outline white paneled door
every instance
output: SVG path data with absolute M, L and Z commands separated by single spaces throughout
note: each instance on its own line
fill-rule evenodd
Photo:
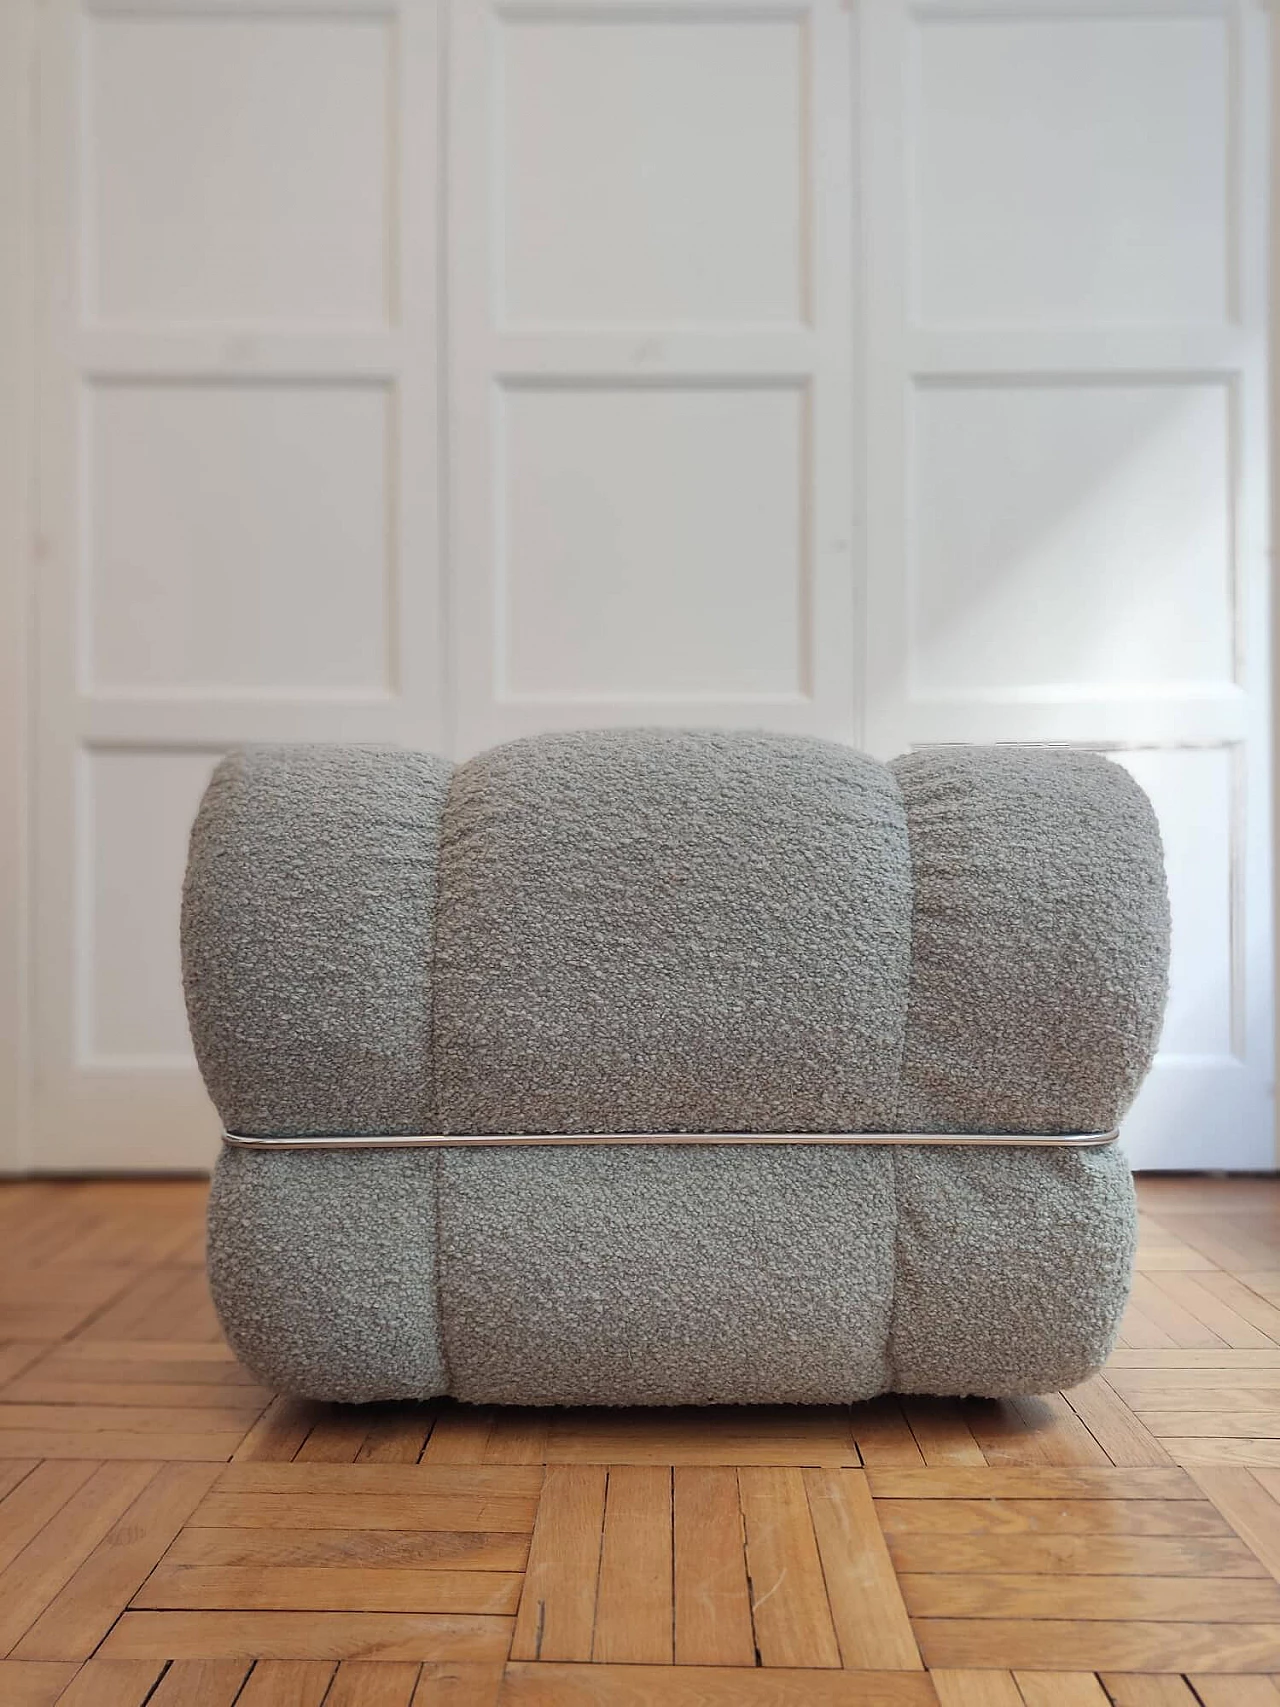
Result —
M 1266 20 L 1250 0 L 635 0 L 21 0 L 37 16 L 31 226 L 37 292 L 32 766 L 32 1119 L 3 1162 L 49 1169 L 204 1166 L 217 1136 L 189 1054 L 177 981 L 177 897 L 189 818 L 216 755 L 240 740 L 386 740 L 462 753 L 538 729 L 635 722 L 767 726 L 858 742 L 884 757 L 914 744 L 971 740 L 1068 742 L 1104 750 L 1148 788 L 1165 827 L 1175 919 L 1173 994 L 1160 1062 L 1125 1134 L 1139 1166 L 1271 1167 L 1265 424 Z

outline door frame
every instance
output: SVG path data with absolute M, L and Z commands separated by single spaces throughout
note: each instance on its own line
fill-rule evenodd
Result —
M 0 1172 L 19 1173 L 29 1170 L 32 1098 L 30 912 L 31 725 L 35 548 L 32 498 L 35 398 L 34 332 L 36 311 L 35 250 L 36 153 L 34 131 L 36 0 L 10 0 L 0 8 Z

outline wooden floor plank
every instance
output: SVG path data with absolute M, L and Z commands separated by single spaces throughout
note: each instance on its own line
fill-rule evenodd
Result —
M 355 1463 L 366 1441 L 372 1425 L 370 1411 L 365 1407 L 326 1407 L 314 1421 L 312 1427 L 294 1455 L 296 1462 Z
M 1174 1461 L 1144 1420 L 1135 1415 L 1129 1404 L 1106 1379 L 1097 1377 L 1065 1393 L 1063 1397 L 1105 1453 L 1110 1462 L 1120 1467 L 1171 1465 Z
M 228 1461 L 241 1435 L 237 1432 L 162 1432 L 152 1429 L 89 1432 L 76 1429 L 52 1433 L 37 1428 L 21 1429 L 0 1429 L 0 1457 L 42 1455 L 47 1459 L 81 1460 L 87 1457 L 125 1462 L 155 1461 L 161 1458 L 174 1462 L 212 1463 Z
M 1266 1484 L 1247 1469 L 1208 1467 L 1193 1472 L 1198 1484 L 1239 1538 L 1275 1578 L 1280 1579 L 1280 1501 L 1271 1495 Z
M 8 1654 L 157 1473 L 157 1464 L 100 1464 L 80 1488 L 22 1549 L 0 1576 L 0 1654 Z
M 100 1650 L 106 1657 L 137 1658 L 162 1657 L 224 1659 L 337 1659 L 350 1658 L 487 1660 L 505 1656 L 513 1624 L 512 1618 L 437 1614 L 333 1613 L 319 1619 L 314 1613 L 217 1611 L 207 1612 L 128 1611 L 112 1629 Z
M 995 1466 L 1109 1466 L 1112 1461 L 1061 1395 L 1004 1400 L 968 1400 L 961 1405 L 964 1417 L 988 1464 Z
M 1048 1672 L 1020 1671 L 1014 1676 L 1026 1707 L 1112 1707 L 1108 1696 L 1098 1678 L 1091 1672 Z
M 56 1595 L 13 1650 L 15 1658 L 73 1660 L 87 1659 L 165 1552 L 217 1473 L 209 1466 L 167 1464 L 162 1467 Z
M 311 1402 L 280 1396 L 271 1403 L 238 1445 L 233 1454 L 235 1462 L 290 1462 L 304 1443 L 316 1419 L 319 1407 Z
M 218 1341 L 222 1337 L 203 1273 L 175 1265 L 153 1269 L 140 1276 L 116 1301 L 86 1324 L 81 1333 L 87 1339 L 171 1340 Z
M 1188 1683 L 1178 1675 L 1133 1675 L 1112 1673 L 1106 1675 L 1102 1680 L 1115 1707 L 1203 1707 Z M 1246 1678 L 1233 1677 L 1227 1681 L 1231 1688 L 1248 1683 Z
M 182 1407 L 0 1403 L 0 1440 L 20 1430 L 48 1435 L 84 1434 L 85 1456 L 105 1456 L 90 1450 L 95 1436 L 125 1431 L 141 1432 L 166 1438 L 186 1433 L 231 1434 L 238 1441 L 257 1416 L 258 1405 L 253 1401 L 244 1406 L 225 1403 L 217 1409 L 195 1411 Z
M 77 1339 L 52 1347 L 36 1368 L 70 1379 L 102 1379 L 104 1368 L 112 1381 L 223 1383 L 257 1385 L 254 1376 L 240 1364 L 225 1341 L 205 1342 L 110 1341 Z
M 492 1407 L 481 1407 L 444 1402 L 438 1408 L 422 1456 L 422 1462 L 429 1464 L 478 1464 L 484 1462 L 486 1447 L 494 1425 L 495 1414 Z
M 1222 1580 L 1210 1578 L 1115 1576 L 936 1574 L 903 1573 L 899 1581 L 911 1618 L 1001 1618 L 1207 1622 L 1258 1624 L 1274 1622 L 1280 1631 L 1280 1585 L 1268 1578 Z
M 1229 1370 L 1238 1375 L 1248 1371 L 1280 1370 L 1280 1350 L 1247 1350 L 1220 1346 L 1215 1349 L 1146 1349 L 1118 1347 L 1114 1350 L 1107 1366 L 1108 1379 L 1113 1378 L 1119 1371 L 1152 1370 Z
M 1197 1707 L 1280 1707 L 1280 1685 L 1268 1677 L 1235 1677 L 1231 1679 L 1196 1673 L 1189 1681 L 1198 1697 Z
M 140 1707 L 147 1702 L 163 1668 L 163 1662 L 156 1660 L 123 1660 L 91 1658 L 82 1665 L 58 1668 L 73 1671 L 74 1675 L 65 1693 L 58 1697 L 58 1707 Z
M 409 1567 L 425 1570 L 524 1572 L 530 1547 L 527 1533 L 323 1529 L 319 1530 L 215 1529 L 188 1526 L 180 1533 L 166 1555 L 168 1565 L 276 1567 L 368 1566 Z
M 841 1660 L 802 1473 L 794 1467 L 743 1467 L 738 1472 L 755 1643 L 763 1667 L 839 1667 Z
M 547 1462 L 549 1442 L 554 1416 L 547 1408 L 531 1407 L 504 1407 L 495 1413 L 493 1424 L 484 1447 L 484 1462 L 491 1464 L 542 1464 Z
M 1153 1350 L 1171 1350 L 1177 1348 L 1177 1341 L 1146 1313 L 1131 1299 L 1124 1310 L 1117 1339 L 1119 1348 L 1148 1351 Z M 1222 1345 L 1214 1335 L 1211 1340 L 1214 1345 Z
M 14 1559 L 86 1483 L 99 1467 L 97 1461 L 39 1463 L 24 1477 L 20 1477 L 0 1503 L 0 1574 L 10 1565 Z
M 922 1664 L 886 1543 L 882 1534 L 863 1470 L 802 1471 L 829 1604 L 844 1668 L 876 1671 L 921 1668 Z
M 1280 1439 L 1280 1403 L 1264 1408 L 1180 1412 L 1152 1411 L 1144 1413 L 1143 1419 L 1159 1438 L 1273 1440 Z
M 1280 1343 L 1280 1308 L 1261 1295 L 1238 1276 L 1215 1271 L 1195 1275 L 1198 1285 L 1228 1306 L 1249 1325 L 1263 1334 L 1273 1343 Z
M 680 1707 L 937 1707 L 937 1697 L 923 1673 L 853 1673 L 838 1671 L 611 1666 L 510 1664 L 506 1669 L 500 1707 Z
M 147 1707 L 233 1707 L 250 1667 L 250 1661 L 239 1659 L 178 1659 L 165 1671 Z
M 1021 1619 L 923 1619 L 912 1624 L 927 1666 L 968 1668 L 990 1666 L 1012 1669 L 1085 1670 L 1256 1672 L 1274 1665 L 1280 1648 L 1280 1624 L 1242 1625 L 1219 1623 Z
M 1139 1247 L 1135 1264 L 1136 1271 L 1140 1273 L 1153 1273 L 1165 1271 L 1194 1271 L 1211 1270 L 1213 1266 L 1211 1260 L 1171 1235 L 1166 1235 L 1163 1241 Z
M 1201 1497 L 1191 1477 L 1181 1469 L 1058 1468 L 1030 1469 L 1003 1467 L 986 1470 L 960 1467 L 940 1469 L 867 1469 L 871 1491 L 876 1498 L 923 1499 L 1120 1500 L 1193 1500 Z
M 1236 1273 L 1236 1277 L 1255 1294 L 1270 1303 L 1280 1305 L 1280 1268 L 1274 1267 L 1264 1270 L 1250 1270 Z
M 34 1458 L 20 1459 L 0 1460 L 0 1510 L 3 1510 L 3 1503 L 10 1493 L 24 1481 L 38 1466 L 39 1460 Z
M 852 1406 L 849 1415 L 849 1425 L 859 1458 L 863 1464 L 883 1466 L 922 1466 L 926 1461 L 904 1413 L 901 1401 L 895 1396 L 868 1401 Z
M 255 1665 L 236 1701 L 236 1707 L 322 1707 L 335 1671 L 333 1661 L 284 1661 L 262 1660 Z
M 1183 1501 L 1107 1499 L 1063 1500 L 1008 1499 L 996 1496 L 988 1499 L 877 1499 L 877 1511 L 883 1531 L 890 1537 L 908 1534 L 1043 1536 L 1165 1536 L 1183 1538 L 1202 1536 L 1230 1536 L 1231 1526 L 1208 1501 Z
M 930 1466 L 959 1465 L 984 1466 L 986 1460 L 968 1425 L 959 1400 L 912 1396 L 901 1400 L 903 1412 L 925 1464 Z
M 674 1563 L 674 1647 L 676 1664 L 706 1666 L 750 1666 L 756 1663 L 743 1531 L 736 1472 L 732 1468 L 679 1466 L 673 1471 Z
M 1264 1577 L 1268 1574 L 1259 1559 L 1235 1536 L 1193 1537 L 1160 1537 L 1087 1534 L 1019 1534 L 949 1535 L 910 1533 L 889 1536 L 890 1551 L 896 1570 L 909 1573 L 1042 1574 L 1049 1578 L 1069 1576 L 1213 1577 L 1217 1578 Z
M 1157 1372 L 1160 1384 L 1122 1382 L 1113 1376 L 1110 1384 L 1132 1411 L 1157 1416 L 1164 1412 L 1222 1411 L 1233 1412 L 1245 1409 L 1256 1409 L 1280 1405 L 1280 1371 L 1260 1372 L 1254 1379 L 1246 1375 L 1237 1378 L 1220 1371 Z M 1192 1385 L 1192 1376 L 1212 1378 Z
M 414 1529 L 462 1532 L 532 1532 L 538 1505 L 537 1498 L 474 1495 L 335 1492 L 268 1493 L 258 1494 L 222 1493 L 215 1489 L 192 1515 L 193 1525 L 214 1528 L 324 1529 L 395 1530 Z
M 1269 1236 L 1255 1237 L 1250 1228 L 1256 1225 L 1265 1231 L 1266 1221 L 1254 1223 L 1251 1218 L 1227 1213 L 1222 1206 L 1227 1202 L 1227 1191 L 1214 1194 L 1213 1207 L 1189 1213 L 1160 1213 L 1160 1224 L 1209 1258 L 1215 1267 L 1229 1273 L 1275 1266 L 1276 1241 Z M 1224 1182 L 1229 1193 L 1232 1182 Z
M 1011 1672 L 991 1669 L 981 1670 L 940 1670 L 930 1672 L 929 1677 L 936 1691 L 939 1707 L 1025 1707 L 1025 1700 Z
M 249 1421 L 255 1420 L 273 1398 L 269 1390 L 243 1383 L 221 1382 L 186 1382 L 98 1381 L 29 1372 L 8 1384 L 3 1393 L 4 1401 L 91 1408 L 133 1407 L 150 1413 L 177 1408 L 205 1413 L 219 1411 L 232 1399 Z M 0 1405 L 0 1422 L 5 1416 L 4 1408 Z
M 307 1492 L 419 1496 L 436 1495 L 463 1498 L 536 1498 L 542 1486 L 542 1468 L 475 1465 L 438 1467 L 433 1465 L 375 1464 L 334 1465 L 322 1463 L 290 1464 L 236 1462 L 221 1470 L 216 1483 L 218 1491 L 249 1494 Z
M 339 1663 L 324 1707 L 411 1707 L 420 1672 L 417 1662 L 347 1660 Z
M 504 1668 L 503 1662 L 428 1662 L 423 1665 L 413 1699 L 413 1707 L 497 1707 L 502 1687 Z
M 72 1679 L 76 1668 L 73 1664 L 9 1661 L 0 1660 L 0 1701 L 7 1707 L 52 1707 L 55 1702 L 66 1699 L 64 1691 Z M 124 1707 L 137 1707 L 146 1697 L 136 1694 Z
M 600 1554 L 608 1473 L 603 1466 L 555 1464 L 547 1467 L 510 1654 L 515 1660 L 591 1660 Z
M 440 1612 L 514 1614 L 519 1600 L 522 1574 L 387 1567 L 219 1567 L 175 1565 L 166 1562 L 154 1570 L 130 1603 L 137 1608 L 156 1610 L 238 1610 L 342 1612 Z
M 599 1663 L 671 1664 L 673 1660 L 673 1559 L 672 1470 L 647 1466 L 620 1466 L 609 1469 L 599 1570 L 592 1656 Z
M 1191 1471 L 1200 1468 L 1232 1465 L 1259 1469 L 1280 1467 L 1280 1440 L 1273 1438 L 1235 1439 L 1220 1435 L 1211 1437 L 1197 1436 L 1168 1436 L 1163 1442 L 1177 1463 Z
M 782 1407 L 727 1406 L 697 1410 L 683 1407 L 649 1410 L 566 1410 L 553 1413 L 546 1446 L 547 1462 L 585 1464 L 737 1465 L 856 1466 L 860 1460 L 851 1434 L 848 1409 L 836 1406 Z
M 358 1461 L 362 1463 L 417 1463 L 422 1455 L 436 1420 L 436 1411 L 432 1406 L 416 1405 L 388 1408 L 373 1423 L 358 1453 Z
M 1230 1343 L 1189 1310 L 1159 1283 L 1171 1277 L 1165 1274 L 1135 1275 L 1131 1294 L 1132 1308 L 1142 1313 L 1168 1340 L 1172 1346 L 1182 1349 L 1225 1347 Z M 1135 1343 L 1128 1331 L 1126 1315 L 1126 1337 Z
M 1266 1348 L 1275 1346 L 1277 1342 L 1272 1336 L 1256 1326 L 1235 1308 L 1204 1284 L 1205 1275 L 1169 1272 L 1152 1277 L 1152 1284 L 1202 1326 L 1233 1348 Z

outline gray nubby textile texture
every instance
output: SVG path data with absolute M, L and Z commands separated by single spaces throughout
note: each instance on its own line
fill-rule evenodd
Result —
M 1166 883 L 1151 806 L 1139 786 L 1120 766 L 1087 752 L 1010 747 L 924 749 L 897 759 L 890 767 L 903 791 L 911 846 L 913 906 L 909 1003 L 896 1129 L 933 1132 L 1045 1132 L 1108 1130 L 1117 1123 L 1138 1089 L 1155 1049 L 1166 993 L 1169 922 Z
M 448 1386 L 436 1278 L 436 1151 L 380 1151 L 352 1153 L 225 1151 L 215 1170 L 209 1209 L 208 1264 L 211 1288 L 229 1343 L 241 1359 L 282 1391 L 326 1400 L 356 1402 L 378 1397 L 419 1397 L 445 1392 Z
M 434 977 L 437 1106 L 444 1131 L 481 1133 L 866 1130 L 892 1120 L 908 973 L 910 874 L 902 796 L 887 769 L 835 743 L 777 735 L 620 730 L 543 736 L 487 751 L 457 770 L 444 815 Z
M 700 1146 L 441 1151 L 440 1281 L 454 1393 L 460 1398 L 510 1403 L 628 1404 L 818 1402 L 880 1393 L 890 1381 L 886 1356 L 893 1291 L 894 1202 L 888 1149 L 779 1146 Z
M 1136 1203 L 1127 1162 L 1121 1149 L 1022 1151 L 1010 1148 L 958 1152 L 942 1148 L 906 1147 L 893 1150 L 897 1228 L 893 1326 L 888 1355 L 894 1391 L 941 1394 L 973 1393 L 995 1397 L 1072 1387 L 1097 1371 L 1109 1354 L 1127 1298 L 1136 1236 Z
M 1098 756 L 1057 750 L 952 748 L 915 753 L 887 768 L 824 741 L 719 732 L 620 731 L 524 740 L 452 769 L 426 756 L 374 749 L 270 748 L 233 756 L 218 769 L 193 831 L 183 922 L 188 1005 L 202 1071 L 228 1128 L 250 1132 L 660 1130 L 1077 1131 L 1114 1124 L 1148 1068 L 1163 1006 L 1169 924 L 1159 841 L 1149 803 L 1125 772 Z M 284 1154 L 224 1151 L 211 1200 L 211 1281 L 228 1336 L 250 1366 L 285 1390 L 322 1399 L 457 1396 L 511 1403 L 841 1402 L 888 1390 L 1002 1395 L 1078 1382 L 1106 1359 L 1126 1296 L 1135 1223 L 1132 1188 L 1122 1152 L 690 1145 Z
M 201 1072 L 227 1129 L 253 1135 L 431 1131 L 430 1073 L 431 979 L 440 821 L 452 766 L 430 755 L 378 747 L 262 746 L 231 753 L 214 772 L 192 830 L 182 914 L 183 973 L 191 1032 Z

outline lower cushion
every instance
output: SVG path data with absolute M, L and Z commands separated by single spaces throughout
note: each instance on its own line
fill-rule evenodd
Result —
M 1136 1222 L 1131 1176 L 1117 1147 L 1091 1151 L 762 1145 L 276 1153 L 228 1149 L 217 1164 L 210 1213 L 210 1270 L 216 1303 L 233 1348 L 267 1383 L 320 1400 L 421 1399 L 448 1392 L 475 1402 L 622 1404 L 848 1402 L 891 1391 L 1000 1395 L 1054 1390 L 1083 1380 L 1106 1361 L 1125 1304 Z
M 441 1154 L 440 1276 L 452 1390 L 459 1398 L 514 1403 L 619 1404 L 813 1402 L 879 1392 L 887 1388 L 894 1235 L 892 1162 L 887 1148 L 637 1146 L 453 1151 Z
M 1136 1206 L 1128 1162 L 1118 1146 L 1075 1150 L 965 1149 L 905 1146 L 894 1151 L 897 1221 L 893 1327 L 890 1351 L 894 1391 L 1001 1396 L 1071 1387 L 1096 1371 L 1108 1358 L 1128 1295 L 1136 1235 Z
M 213 1297 L 227 1337 L 240 1358 L 275 1388 L 296 1395 L 350 1403 L 385 1398 L 420 1398 L 447 1391 L 448 1379 L 439 1314 L 436 1263 L 436 1151 L 274 1152 L 225 1149 L 215 1168 L 209 1206 L 208 1267 Z

